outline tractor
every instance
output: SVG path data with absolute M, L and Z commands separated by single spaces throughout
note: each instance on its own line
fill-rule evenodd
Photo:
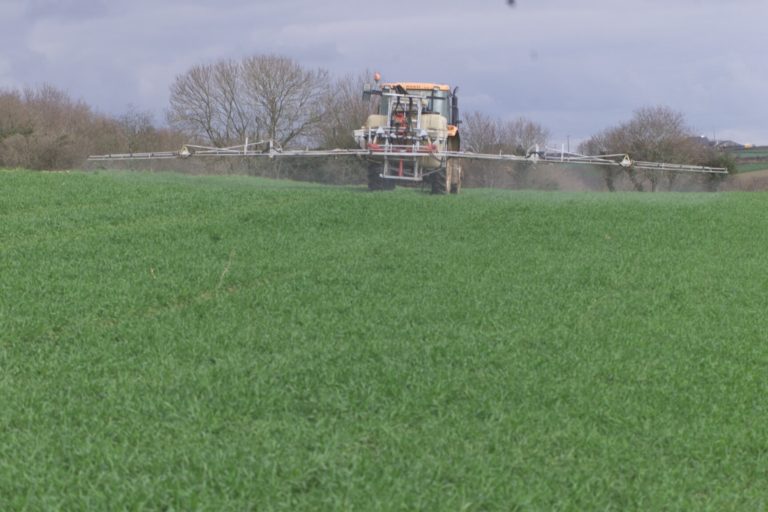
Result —
M 380 75 L 376 74 L 376 85 L 365 85 L 363 93 L 364 100 L 374 102 L 374 113 L 368 116 L 364 126 L 354 132 L 354 136 L 361 149 L 367 151 L 368 173 L 368 186 L 371 191 L 390 190 L 397 184 L 429 184 L 433 194 L 459 193 L 462 181 L 462 170 L 458 156 L 460 150 L 459 115 L 457 89 L 444 84 L 399 82 L 379 84 Z

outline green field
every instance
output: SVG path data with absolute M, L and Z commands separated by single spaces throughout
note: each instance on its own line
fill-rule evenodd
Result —
M 406 189 L 383 193 L 236 177 L 214 178 L 151 174 L 50 174 L 4 171 L 0 179 L 0 510 L 657 510 L 764 510 L 768 504 L 768 266 L 768 209 L 762 194 L 614 194 L 470 190 L 460 196 L 436 197 Z
M 747 173 L 751 172 L 758 171 L 768 170 L 768 162 L 758 162 L 756 163 L 737 163 L 736 168 L 738 173 Z
M 726 151 L 731 157 L 735 158 L 737 172 L 742 173 L 747 173 L 757 171 L 768 170 L 768 149 L 764 147 L 730 150 Z
M 738 158 L 750 158 L 755 159 L 759 158 L 768 159 L 768 150 L 764 147 L 759 148 L 746 149 L 734 150 L 730 150 L 727 152 Z

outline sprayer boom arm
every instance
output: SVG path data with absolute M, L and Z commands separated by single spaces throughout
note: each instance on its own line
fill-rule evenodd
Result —
M 508 154 L 494 154 L 454 151 L 409 152 L 399 147 L 375 150 L 371 149 L 295 150 L 283 150 L 272 141 L 261 141 L 250 144 L 247 140 L 245 144 L 223 148 L 195 145 L 184 145 L 180 151 L 172 151 L 95 155 L 89 156 L 88 161 L 110 161 L 133 160 L 164 159 L 198 157 L 308 157 L 354 156 L 358 157 L 381 156 L 396 158 L 419 158 L 427 155 L 444 160 L 449 158 L 492 161 L 520 162 L 573 165 L 612 166 L 627 169 L 654 171 L 723 174 L 729 172 L 724 168 L 642 161 L 635 161 L 625 154 L 591 156 L 533 148 L 529 149 L 527 156 Z

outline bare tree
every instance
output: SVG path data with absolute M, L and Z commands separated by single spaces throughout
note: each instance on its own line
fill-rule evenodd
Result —
M 700 143 L 686 123 L 683 114 L 663 106 L 638 108 L 631 120 L 609 129 L 592 137 L 580 146 L 580 151 L 591 154 L 617 154 L 626 153 L 636 160 L 705 165 L 716 157 L 711 149 Z M 664 175 L 656 171 L 649 171 L 642 174 L 631 168 L 620 171 L 613 169 L 603 169 L 605 182 L 609 190 L 615 190 L 615 180 L 622 171 L 637 191 L 643 191 L 645 187 L 644 182 L 648 183 L 651 191 L 657 191 Z M 668 173 L 666 177 L 669 189 L 673 186 L 677 177 L 676 173 Z
M 226 130 L 226 121 L 220 118 L 216 103 L 217 86 L 212 65 L 197 65 L 181 75 L 177 76 L 171 87 L 170 100 L 170 108 L 168 112 L 168 120 L 171 125 L 187 133 L 194 138 L 201 138 L 216 146 L 226 146 L 229 142 Z
M 520 118 L 506 122 L 479 112 L 471 112 L 464 115 L 461 133 L 464 150 L 480 153 L 497 153 L 525 155 L 528 148 L 537 145 L 546 145 L 549 134 L 547 130 L 537 123 L 524 118 Z M 494 162 L 467 162 L 464 166 L 470 183 L 474 182 L 481 186 L 525 186 L 529 177 L 530 165 L 526 163 Z
M 10 167 L 23 166 L 27 163 L 21 157 L 19 148 L 26 138 L 34 133 L 33 122 L 20 91 L 10 90 L 0 93 L 0 166 Z
M 28 88 L 23 91 L 9 91 L 0 93 L 0 166 L 23 167 L 33 169 L 65 169 L 80 165 L 92 150 L 106 147 L 108 138 L 112 144 L 120 138 L 116 122 L 96 114 L 83 102 L 72 100 L 67 93 L 50 85 L 43 85 L 36 88 Z
M 71 169 L 82 165 L 89 154 L 125 153 L 131 151 L 150 151 L 180 147 L 182 138 L 179 132 L 154 126 L 151 113 L 142 111 L 130 106 L 127 113 L 115 119 L 95 112 L 84 102 L 72 99 L 66 92 L 51 85 L 45 84 L 38 87 L 19 90 L 0 91 L 0 166 L 34 169 Z
M 260 138 L 256 114 L 248 110 L 246 100 L 243 66 L 239 63 L 231 60 L 224 60 L 213 64 L 213 77 L 215 85 L 214 98 L 215 109 L 224 129 L 224 137 L 228 142 L 243 141 L 248 137 Z
M 593 136 L 579 145 L 578 150 L 581 154 L 597 156 L 609 154 L 605 133 L 604 132 Z M 612 192 L 616 191 L 616 182 L 622 172 L 621 168 L 609 166 L 602 166 L 600 169 L 603 175 L 604 181 L 608 190 Z
M 316 131 L 316 137 L 318 145 L 323 148 L 356 148 L 357 144 L 354 139 L 353 132 L 364 124 L 368 115 L 372 113 L 373 105 L 371 101 L 363 101 L 362 92 L 364 84 L 370 80 L 372 73 L 366 71 L 357 75 L 347 75 L 334 81 L 332 85 L 324 91 L 322 100 L 323 106 L 322 122 L 318 123 Z
M 32 123 L 32 132 L 13 141 L 17 157 L 24 167 L 39 169 L 59 169 L 70 168 L 84 159 L 87 154 L 87 144 L 84 135 L 93 117 L 91 110 L 85 103 L 72 100 L 67 93 L 48 84 L 35 88 L 28 88 L 23 92 L 24 102 Z
M 543 146 L 547 144 L 550 134 L 548 130 L 537 123 L 522 117 L 505 123 L 505 135 L 510 144 L 514 145 L 518 154 L 524 155 L 526 151 L 536 145 Z
M 462 127 L 462 137 L 464 148 L 473 152 L 492 153 L 503 153 L 525 155 L 526 150 L 535 145 L 545 145 L 549 136 L 549 132 L 539 124 L 522 117 L 511 121 L 503 121 L 479 112 L 470 112 L 464 116 Z
M 91 121 L 85 128 L 82 135 L 85 139 L 85 149 L 82 155 L 117 153 L 124 153 L 128 151 L 129 146 L 129 142 L 119 121 L 103 115 L 95 115 Z M 180 147 L 180 143 L 172 146 L 159 145 L 158 149 L 165 149 L 173 147 Z M 140 152 L 145 149 L 139 148 Z
M 509 152 L 510 149 L 505 138 L 505 130 L 501 120 L 476 111 L 464 114 L 462 122 L 461 131 L 462 142 L 464 149 L 470 151 L 478 153 L 490 153 Z
M 271 55 L 258 55 L 246 58 L 241 61 L 221 60 L 212 64 L 198 65 L 176 77 L 171 89 L 168 121 L 172 126 L 185 132 L 192 137 L 219 147 L 243 143 L 245 139 L 270 139 L 283 146 L 309 138 L 321 119 L 324 108 L 324 99 L 328 85 L 328 73 L 323 70 L 307 70 L 289 58 Z
M 110 148 L 108 152 L 147 152 L 168 150 L 181 148 L 187 138 L 181 132 L 156 125 L 152 112 L 141 110 L 130 104 L 127 111 L 115 120 L 119 127 L 121 142 Z
M 0 143 L 5 139 L 14 135 L 24 134 L 29 135 L 32 131 L 32 122 L 21 95 L 18 91 L 4 91 L 0 93 Z
M 128 110 L 117 119 L 121 129 L 126 139 L 128 152 L 151 151 L 156 149 L 154 146 L 156 138 L 156 131 L 151 112 L 138 110 L 134 105 L 129 105 Z
M 329 83 L 328 73 L 324 70 L 307 70 L 291 59 L 273 55 L 260 55 L 244 59 L 242 64 L 243 68 L 246 100 L 260 132 L 263 136 L 284 146 L 308 137 L 321 121 L 324 110 L 323 98 Z

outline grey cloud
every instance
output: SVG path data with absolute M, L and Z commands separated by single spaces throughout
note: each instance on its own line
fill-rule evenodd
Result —
M 103 15 L 108 12 L 108 3 L 103 0 L 28 0 L 25 4 L 25 13 L 28 18 L 33 19 L 58 18 L 76 18 L 95 17 Z
M 502 0 L 424 0 L 406 17 L 377 3 L 348 0 L 219 1 L 137 1 L 37 0 L 28 2 L 20 22 L 0 33 L 0 42 L 8 49 L 0 57 L 0 84 L 54 82 L 106 112 L 120 112 L 128 102 L 160 113 L 167 104 L 167 90 L 174 76 L 195 63 L 256 53 L 281 53 L 309 66 L 327 68 L 336 75 L 376 68 L 392 79 L 443 81 L 462 86 L 465 107 L 509 118 L 524 114 L 549 127 L 556 137 L 585 137 L 628 118 L 637 107 L 662 103 L 685 113 L 691 124 L 704 131 L 739 134 L 768 142 L 762 94 L 768 84 L 768 71 L 761 64 L 766 43 L 761 20 L 768 19 L 768 7 L 763 0 L 724 2 L 709 0 L 519 0 L 513 10 Z

